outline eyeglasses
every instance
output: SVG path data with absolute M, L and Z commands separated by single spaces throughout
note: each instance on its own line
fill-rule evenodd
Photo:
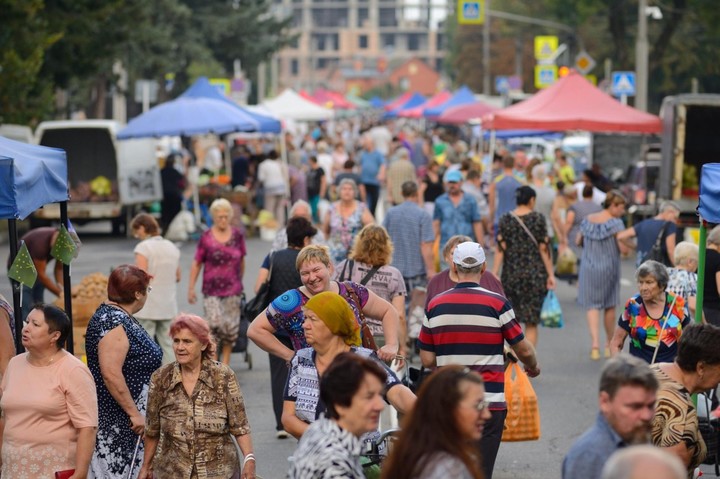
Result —
M 488 408 L 489 408 L 490 403 L 487 399 L 483 399 L 475 405 L 475 409 L 479 412 L 481 412 Z

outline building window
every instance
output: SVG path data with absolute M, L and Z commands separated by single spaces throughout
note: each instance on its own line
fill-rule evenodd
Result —
M 420 34 L 408 34 L 407 37 L 407 49 L 410 51 L 416 51 L 420 50 Z
M 313 39 L 314 47 L 316 51 L 324 51 L 326 48 L 326 39 L 325 35 L 313 35 Z
M 290 64 L 290 71 L 291 75 L 296 76 L 299 74 L 299 63 L 298 59 L 291 59 Z
M 436 40 L 437 50 L 441 51 L 445 50 L 445 35 L 439 32 L 438 31 Z
M 316 68 L 319 69 L 323 69 L 327 68 L 329 61 L 328 63 L 328 59 L 324 58 L 318 58 L 316 62 Z
M 382 48 L 385 49 L 390 48 L 394 48 L 395 46 L 395 35 L 393 34 L 382 34 L 381 36 Z
M 365 27 L 365 25 L 369 18 L 369 9 L 367 8 L 358 8 L 357 17 L 357 27 L 361 28 Z
M 395 8 L 379 8 L 379 27 L 393 27 L 398 25 Z
M 368 47 L 368 36 L 366 35 L 359 35 L 358 38 L 358 47 L 361 49 L 367 49 Z
M 313 8 L 312 11 L 313 27 L 348 27 L 348 8 Z
M 444 67 L 443 62 L 443 58 L 437 58 L 435 61 L 435 70 L 438 72 L 442 72 Z

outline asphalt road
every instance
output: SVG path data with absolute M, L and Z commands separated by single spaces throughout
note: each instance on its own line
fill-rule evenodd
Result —
M 556 291 L 563 307 L 565 328 L 557 330 L 540 329 L 538 355 L 542 373 L 532 381 L 538 397 L 541 413 L 541 438 L 536 442 L 502 443 L 496 465 L 494 479 L 559 479 L 562 459 L 574 440 L 594 422 L 597 409 L 597 385 L 600 371 L 604 361 L 589 360 L 590 344 L 584 313 L 575 303 L 577 289 L 561 281 Z M 257 461 L 257 472 L 265 479 L 284 478 L 288 467 L 287 458 L 292 455 L 296 443 L 294 439 L 276 440 L 270 398 L 268 356 L 251 343 L 249 350 L 252 360 L 252 369 L 248 368 L 244 354 L 233 354 L 232 364 L 241 385 L 251 426 Z M 72 263 L 72 281 L 77 284 L 85 275 L 94 272 L 108 274 L 111 268 L 120 264 L 133 262 L 133 250 L 136 240 L 91 233 L 98 228 L 79 230 L 83 245 L 79 257 Z M 258 239 L 249 239 L 246 271 L 244 282 L 247 291 L 251 291 L 262 260 L 269 249 L 269 244 Z M 186 296 L 189 267 L 195 248 L 194 242 L 181 244 L 183 276 L 178 289 L 180 310 L 202 315 L 202 304 L 189 305 Z M 633 274 L 635 261 L 627 259 L 623 263 L 622 299 L 635 293 Z M 11 299 L 9 282 L 6 278 L 0 285 L 0 293 Z M 46 292 L 48 301 L 54 299 Z

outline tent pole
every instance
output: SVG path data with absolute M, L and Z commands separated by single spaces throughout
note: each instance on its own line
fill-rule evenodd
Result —
M 66 350 L 72 354 L 74 354 L 74 339 L 73 318 L 72 305 L 71 282 L 71 274 L 70 265 L 66 264 L 63 264 L 63 281 L 64 303 L 64 309 L 70 320 L 71 327 L 66 342 Z M 69 232 L 70 228 L 67 201 L 63 201 L 59 203 L 60 209 L 60 216 L 61 222 Z
M 695 322 L 702 325 L 704 294 L 705 272 L 706 250 L 707 222 L 701 218 L 700 224 L 699 241 L 699 254 L 698 261 L 697 284 L 696 301 Z
M 17 355 L 25 351 L 21 340 L 23 324 L 23 314 L 21 300 L 21 292 L 22 284 L 16 281 L 11 279 L 13 299 L 13 307 L 15 327 L 15 346 Z M 17 219 L 8 219 L 8 228 L 10 247 L 10 264 L 14 261 L 18 253 L 18 244 Z

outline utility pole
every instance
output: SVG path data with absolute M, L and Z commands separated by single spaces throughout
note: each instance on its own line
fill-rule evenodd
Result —
M 647 0 L 638 0 L 638 31 L 636 43 L 636 87 L 635 108 L 643 111 L 647 111 L 648 75 L 648 54 L 647 21 Z
M 485 6 L 483 30 L 483 94 L 487 96 L 491 95 L 491 83 L 490 39 L 490 0 L 485 0 Z

